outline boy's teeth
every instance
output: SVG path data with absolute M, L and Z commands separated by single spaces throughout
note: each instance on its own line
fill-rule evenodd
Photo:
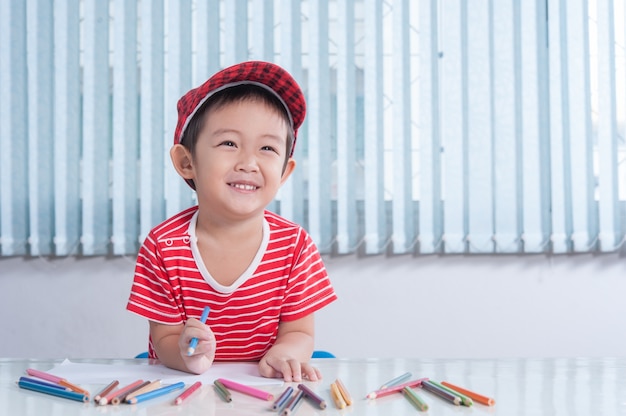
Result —
M 255 188 L 255 187 L 251 185 L 239 184 L 234 184 L 233 186 L 240 189 L 245 190 L 254 190 Z

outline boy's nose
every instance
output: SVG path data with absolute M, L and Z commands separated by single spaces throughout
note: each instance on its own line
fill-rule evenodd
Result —
M 237 163 L 236 169 L 241 171 L 252 172 L 258 170 L 258 166 L 256 158 L 251 152 L 241 152 L 240 157 Z

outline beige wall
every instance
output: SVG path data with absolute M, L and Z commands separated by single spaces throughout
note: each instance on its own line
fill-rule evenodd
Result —
M 600 256 L 587 255 L 558 257 L 526 256 L 375 257 L 356 260 L 351 256 L 324 259 L 340 299 L 317 314 L 317 348 L 329 350 L 340 356 L 360 357 L 393 356 L 420 357 L 468 357 L 626 356 L 626 300 L 626 262 L 616 254 Z M 105 258 L 48 260 L 15 258 L 0 260 L 0 291 L 1 295 L 0 357 L 78 358 L 83 357 L 130 357 L 146 349 L 147 323 L 124 309 L 134 266 L 132 258 Z

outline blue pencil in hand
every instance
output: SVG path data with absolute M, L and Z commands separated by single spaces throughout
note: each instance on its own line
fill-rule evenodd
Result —
M 190 356 L 194 353 L 198 343 L 198 339 L 194 337 L 191 341 L 186 355 Z M 210 307 L 209 306 L 205 306 L 200 319 L 200 322 L 205 323 L 208 317 L 210 311 Z

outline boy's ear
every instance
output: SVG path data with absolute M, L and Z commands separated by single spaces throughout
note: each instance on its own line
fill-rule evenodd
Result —
M 194 174 L 192 161 L 192 157 L 188 149 L 184 146 L 180 144 L 175 144 L 170 150 L 170 156 L 174 167 L 180 176 L 185 179 L 194 179 Z
M 281 186 L 285 183 L 294 170 L 296 166 L 296 162 L 294 158 L 289 158 L 285 166 L 281 179 Z

